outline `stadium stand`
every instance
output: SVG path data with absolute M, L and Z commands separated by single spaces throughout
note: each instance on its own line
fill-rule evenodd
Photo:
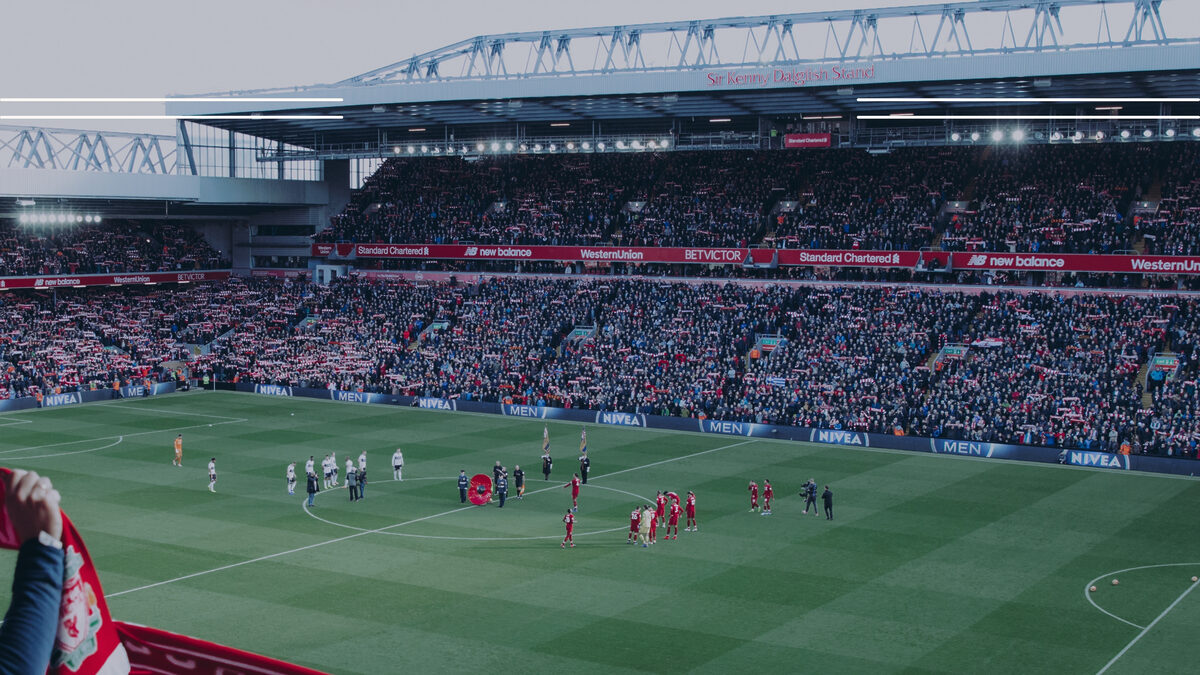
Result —
M 499 278 L 475 285 L 384 283 L 349 278 L 318 286 L 303 280 L 238 280 L 171 291 L 92 289 L 57 304 L 43 292 L 0 295 L 2 397 L 109 387 L 114 380 L 176 377 L 170 364 L 191 354 L 190 368 L 224 380 L 646 413 L 1112 451 L 1125 440 L 1138 452 L 1194 457 L 1200 436 L 1196 382 L 1200 366 L 1200 304 L 1195 299 L 1094 293 L 996 292 L 824 284 L 776 285 L 694 283 L 612 278 L 551 279 Z M 1179 360 L 1175 372 L 1145 393 L 1138 373 L 1153 355 L 1169 350 Z M 193 344 L 212 346 L 197 356 Z
M 1128 144 L 910 148 L 879 155 L 842 149 L 803 154 L 747 151 L 652 153 L 647 154 L 489 157 L 470 162 L 455 158 L 389 159 L 317 238 L 318 242 L 465 243 L 746 247 L 762 243 L 783 248 L 914 250 L 930 247 L 959 251 L 1110 253 L 1144 245 L 1148 253 L 1193 253 L 1199 209 L 1195 202 L 1196 144 Z M 1159 216 L 1128 218 L 1131 202 L 1158 191 L 1164 196 Z M 949 200 L 969 204 L 961 213 L 946 212 Z
M 229 268 L 229 261 L 209 245 L 194 229 L 181 224 L 149 221 L 107 221 L 102 223 L 65 226 L 20 224 L 12 220 L 0 220 L 0 276 L 25 276 L 67 274 L 116 273 L 214 269 Z

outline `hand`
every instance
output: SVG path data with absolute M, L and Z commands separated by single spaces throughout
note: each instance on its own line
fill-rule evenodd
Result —
M 50 480 L 31 471 L 14 470 L 11 474 L 2 478 L 5 483 L 5 497 L 7 512 L 20 544 L 38 537 L 40 531 L 44 531 L 55 539 L 61 539 L 62 529 L 62 517 L 60 509 L 61 495 L 53 487 Z

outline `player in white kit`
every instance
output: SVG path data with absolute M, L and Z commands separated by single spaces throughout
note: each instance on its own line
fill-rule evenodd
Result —
M 394 471 L 394 480 L 398 481 L 402 481 L 403 455 L 401 449 L 397 448 L 392 457 L 392 463 Z
M 208 469 L 210 482 L 208 488 L 211 492 L 215 492 L 215 485 L 217 481 L 217 475 L 215 465 L 215 457 L 213 457 L 208 464 Z
M 296 482 L 295 462 L 293 462 L 288 465 L 286 474 L 288 494 L 293 496 Z

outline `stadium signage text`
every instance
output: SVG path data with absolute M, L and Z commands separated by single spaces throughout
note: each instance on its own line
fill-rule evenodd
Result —
M 290 397 L 293 395 L 291 386 L 264 384 L 255 384 L 255 393 L 276 396 Z
M 1066 462 L 1070 465 L 1129 470 L 1129 457 L 1125 455 L 1111 454 L 1103 452 L 1072 450 L 1067 453 Z
M 372 398 L 372 394 L 363 392 L 336 390 L 330 390 L 330 394 L 331 400 L 358 403 L 369 403 L 373 402 Z
M 930 439 L 931 451 L 935 453 L 982 457 L 993 457 L 994 444 L 986 442 L 959 440 Z
M 710 71 L 705 73 L 707 87 L 714 88 L 731 89 L 781 87 L 802 87 L 813 83 L 838 82 L 853 80 L 872 80 L 876 78 L 875 65 L 864 66 L 856 65 L 840 64 L 829 68 L 819 68 L 787 69 L 781 68 L 765 69 Z
M 1115 255 L 972 252 L 775 249 L 654 247 L 501 246 L 398 244 L 353 244 L 353 253 L 360 258 L 413 258 L 523 260 L 720 264 L 742 264 L 750 261 L 753 252 L 755 259 L 765 260 L 774 255 L 781 266 L 875 267 L 915 268 L 920 261 L 927 264 L 936 259 L 944 269 L 1047 271 L 1171 274 L 1200 274 L 1200 256 Z M 95 281 L 85 274 L 52 283 L 45 277 L 37 287 L 97 283 L 120 283 L 105 275 Z M 312 256 L 322 257 L 330 254 L 332 244 L 313 244 L 311 251 Z M 183 280 L 183 274 L 168 274 L 166 280 L 151 272 L 149 282 Z M 219 273 L 190 273 L 212 279 Z M 26 285 L 13 287 L 34 287 L 32 277 Z
M 230 271 L 170 272 L 158 272 L 131 274 L 101 274 L 33 277 L 14 277 L 0 278 L 0 289 L 79 287 L 102 285 L 132 285 L 183 282 L 227 280 L 230 276 Z
M 596 423 L 610 425 L 647 427 L 645 415 L 638 413 L 639 414 L 621 412 L 601 411 L 596 412 Z
M 783 135 L 783 147 L 790 149 L 817 148 L 827 148 L 831 146 L 832 142 L 832 135 L 828 133 L 797 133 Z
M 546 407 L 540 406 L 534 406 L 514 404 L 503 404 L 501 408 L 503 415 L 544 419 L 547 415 Z
M 78 393 L 73 392 L 69 393 L 53 394 L 44 396 L 41 402 L 42 407 L 53 407 L 74 404 L 78 404 L 82 402 Z
M 426 397 L 420 397 L 416 399 L 417 407 L 428 409 L 456 410 L 456 405 L 454 400 Z
M 716 433 L 729 435 L 750 436 L 755 435 L 755 423 L 737 422 L 706 419 L 699 421 L 700 431 L 706 433 Z
M 835 430 L 813 430 L 811 441 L 823 443 L 847 445 L 869 446 L 869 440 L 866 434 L 858 432 Z
M 838 432 L 860 435 L 863 446 L 929 453 L 947 443 L 979 443 L 951 439 L 856 432 Z M 991 459 L 1012 460 L 1045 463 L 1067 463 L 1069 451 L 1045 446 L 984 443 L 990 446 Z M 1186 475 L 1195 475 L 1196 460 L 1139 455 L 1125 456 L 1111 455 L 1105 458 L 1108 464 L 1114 456 L 1127 470 Z M 806 442 L 813 441 L 816 429 L 755 423 L 732 423 L 741 427 L 747 436 Z M 695 418 L 668 417 L 647 414 L 633 415 L 644 421 L 647 428 L 693 431 L 697 428 Z M 561 408 L 547 407 L 546 418 L 592 424 L 598 414 L 596 410 L 580 408 Z M 502 404 L 468 400 L 455 402 L 455 409 L 475 413 L 501 415 Z M 372 394 L 370 403 L 408 406 L 416 405 L 414 397 L 404 395 Z M 0 411 L 36 408 L 35 399 L 27 398 L 0 400 Z M 326 389 L 294 387 L 294 396 L 328 399 L 329 393 Z M 80 396 L 83 402 L 106 400 L 114 395 L 111 390 L 83 392 Z M 255 384 L 239 383 L 232 386 L 237 391 L 249 392 L 257 390 Z M 701 421 L 700 430 L 706 432 L 728 428 L 718 424 L 708 425 Z M 165 387 L 164 391 L 172 391 L 175 383 L 163 383 L 155 387 Z

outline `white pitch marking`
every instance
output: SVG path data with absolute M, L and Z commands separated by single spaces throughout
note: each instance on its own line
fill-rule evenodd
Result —
M 1173 602 L 1136 636 L 1116 655 L 1102 668 L 1097 673 L 1097 675 L 1102 675 L 1131 648 L 1143 637 L 1164 617 L 1171 611 L 1189 594 L 1200 584 L 1200 582 L 1190 582 L 1188 588 L 1181 593 Z
M 113 593 L 107 593 L 106 597 L 117 597 L 130 593 L 157 587 L 213 573 L 316 548 L 364 536 L 377 531 L 358 532 L 341 537 L 259 557 L 154 583 Z M 645 468 L 739 446 L 754 441 L 750 440 L 657 462 L 634 468 Z M 471 505 L 415 519 L 383 528 L 378 531 L 399 527 L 424 521 L 476 507 Z M 635 469 L 627 469 L 600 476 L 596 476 L 593 480 L 629 471 Z
M 137 436 L 198 428 L 211 427 L 244 422 L 248 420 L 241 418 L 233 418 L 228 421 L 210 424 L 201 424 L 179 427 L 174 427 L 158 430 L 139 432 L 115 436 L 86 439 L 13 449 L 0 451 L 0 455 L 29 450 L 35 450 L 52 447 L 60 447 L 66 445 L 73 445 L 87 442 L 109 440 L 116 438 L 120 439 Z M 79 454 L 72 452 L 41 456 L 46 457 L 74 454 Z
M 1106 573 L 1098 576 L 1084 585 L 1083 591 L 1085 599 L 1097 609 L 1103 613 L 1117 620 L 1139 629 L 1143 629 L 1145 627 L 1127 620 L 1112 613 L 1099 606 L 1092 598 L 1089 588 L 1101 579 L 1136 570 L 1157 568 L 1200 565 L 1200 561 L 1193 563 L 1174 563 L 1150 565 L 1134 567 L 1124 569 Z
M 3 458 L 6 463 L 16 460 L 23 460 L 47 458 L 72 455 L 85 454 L 110 448 L 119 444 L 123 441 L 123 437 L 117 437 L 117 440 L 105 446 L 78 451 L 55 453 L 43 455 L 12 457 L 7 457 Z

